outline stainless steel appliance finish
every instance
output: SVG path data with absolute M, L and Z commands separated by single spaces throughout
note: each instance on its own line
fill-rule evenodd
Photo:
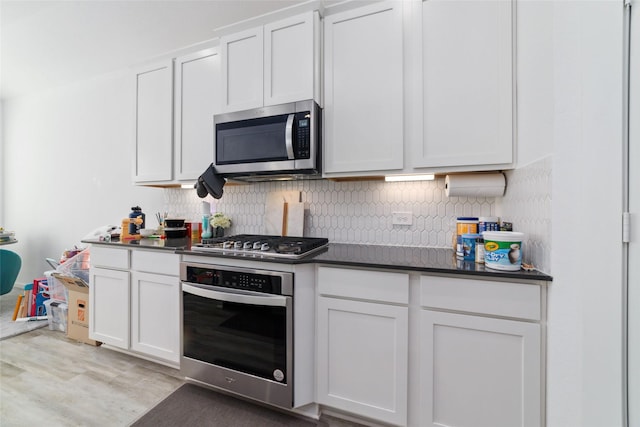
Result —
M 293 274 L 289 273 L 186 262 L 181 262 L 182 299 L 182 340 L 181 373 L 185 378 L 267 403 L 285 408 L 293 408 Z
M 296 237 L 264 235 L 254 235 L 245 234 L 219 238 L 205 239 L 202 243 L 192 245 L 192 251 L 212 252 L 226 255 L 247 257 L 295 259 L 299 259 L 326 248 L 328 244 L 328 239 L 324 238 Z
M 214 163 L 217 173 L 225 177 L 237 180 L 256 181 L 274 179 L 278 180 L 320 176 L 321 168 L 320 150 L 321 144 L 321 108 L 312 100 L 296 102 L 231 113 L 227 113 L 214 116 L 215 135 L 215 159 Z

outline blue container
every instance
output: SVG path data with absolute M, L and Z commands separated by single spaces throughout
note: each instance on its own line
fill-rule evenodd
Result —
M 139 206 L 136 206 L 131 208 L 132 210 L 129 214 L 129 218 L 136 218 L 140 215 L 142 219 L 142 223 L 139 228 L 144 230 L 145 226 L 145 214 L 144 214 Z M 130 235 L 139 234 L 138 227 L 136 224 L 130 222 L 129 227 L 129 233 Z
M 463 259 L 466 261 L 471 261 L 475 262 L 475 250 L 477 239 L 483 236 L 480 234 L 471 233 L 462 235 L 462 245 Z

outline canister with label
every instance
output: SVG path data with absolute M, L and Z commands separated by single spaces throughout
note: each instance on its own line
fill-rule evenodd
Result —
M 476 239 L 476 243 L 475 262 L 478 263 L 484 263 L 484 259 L 485 255 L 484 250 L 484 240 L 481 236 Z
M 479 217 L 478 229 L 478 233 L 481 233 L 485 231 L 500 231 L 499 221 L 499 217 Z
M 478 217 L 458 217 L 456 223 L 456 236 L 455 240 L 456 244 L 455 248 L 457 257 L 464 257 L 464 253 L 462 247 L 462 234 L 474 234 L 478 233 Z
M 466 233 L 461 236 L 462 240 L 462 244 L 463 258 L 466 261 L 475 261 L 476 257 L 476 245 L 477 239 L 481 237 L 481 235 L 474 233 Z

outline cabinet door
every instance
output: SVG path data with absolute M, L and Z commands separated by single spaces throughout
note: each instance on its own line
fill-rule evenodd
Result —
M 220 41 L 222 66 L 223 101 L 222 110 L 226 112 L 239 111 L 263 106 L 263 28 L 261 27 L 228 36 L 222 37 Z
M 214 160 L 214 132 L 213 115 L 220 112 L 221 94 L 220 55 L 217 47 L 177 58 L 175 62 L 176 71 L 175 84 L 175 176 L 176 180 L 196 180 Z
M 319 403 L 356 414 L 397 425 L 405 425 L 407 417 L 408 308 L 396 306 L 322 297 L 318 299 L 318 340 L 317 373 L 318 389 L 317 398 Z
M 266 25 L 264 31 L 264 105 L 273 105 L 309 99 L 314 99 L 314 83 L 319 80 L 316 66 L 319 60 L 316 56 L 319 52 L 319 37 L 316 33 L 319 23 L 319 18 L 317 12 L 310 12 Z
M 402 12 L 403 2 L 383 2 L 329 16 L 324 19 L 325 39 L 325 70 L 324 147 L 325 151 L 324 170 L 325 174 L 381 171 L 403 169 L 403 63 Z
M 179 290 L 180 286 L 178 277 L 168 276 L 148 273 L 132 272 L 132 295 L 131 306 L 132 318 L 131 327 L 132 349 L 142 353 L 177 363 L 179 362 L 180 350 L 180 333 L 179 329 L 180 323 L 179 311 L 180 295 Z
M 422 3 L 422 103 L 422 138 L 416 139 L 412 157 L 414 167 L 437 167 L 509 164 L 513 161 L 513 59 L 512 1 L 501 0 L 458 1 L 454 0 L 427 0 Z
M 173 60 L 161 62 L 145 68 L 135 73 L 135 145 L 134 168 L 134 182 L 140 183 L 172 180 L 173 170 L 172 120 L 173 86 Z
M 89 322 L 89 338 L 124 349 L 129 349 L 129 327 L 130 321 L 129 304 L 130 300 L 129 283 L 129 272 L 125 271 L 112 270 L 92 267 L 90 271 Z
M 492 427 L 541 426 L 541 333 L 539 324 L 423 310 L 421 314 L 421 347 L 420 351 L 422 426 L 461 426 Z

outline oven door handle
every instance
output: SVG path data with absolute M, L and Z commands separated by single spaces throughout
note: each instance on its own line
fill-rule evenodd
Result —
M 239 293 L 222 292 L 196 286 L 182 282 L 182 290 L 187 293 L 215 300 L 260 306 L 271 306 L 286 307 L 288 297 L 284 296 L 274 295 L 264 296 L 243 294 Z

